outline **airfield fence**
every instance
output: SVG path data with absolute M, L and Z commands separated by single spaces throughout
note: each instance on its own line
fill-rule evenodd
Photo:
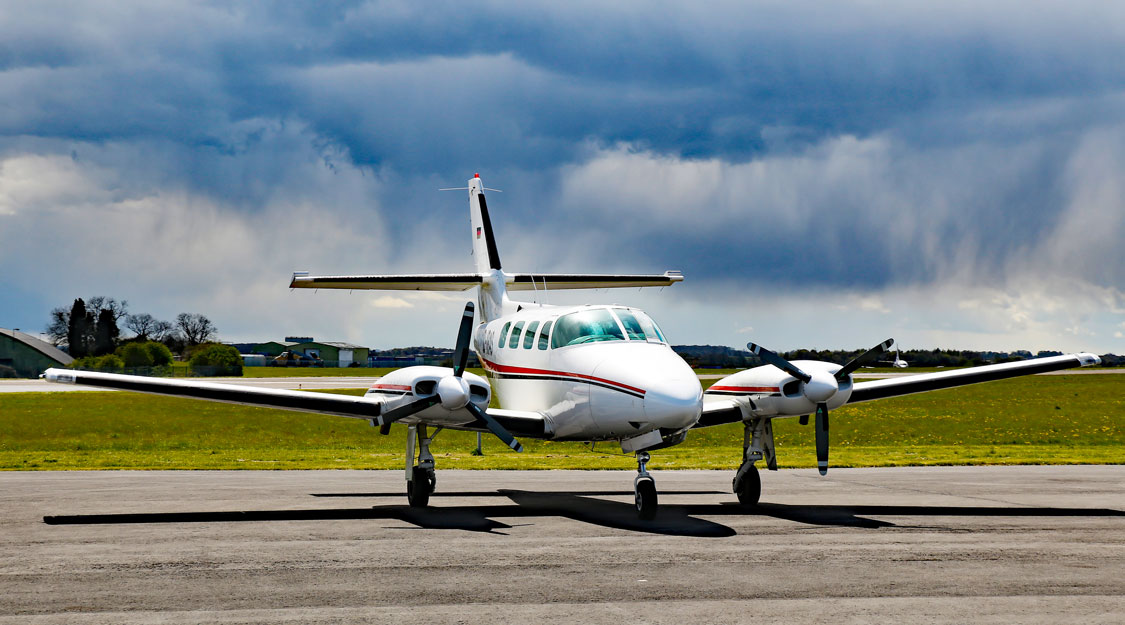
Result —
M 169 366 L 145 367 L 106 368 L 78 367 L 74 370 L 133 375 L 152 377 L 172 377 L 176 378 L 205 377 L 239 377 L 243 375 L 243 368 L 240 364 L 236 366 Z

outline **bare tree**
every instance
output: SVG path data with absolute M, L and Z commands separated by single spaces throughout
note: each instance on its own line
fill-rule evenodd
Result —
M 176 330 L 176 326 L 170 322 L 162 320 L 156 320 L 149 334 L 151 340 L 161 342 L 175 334 Z
M 57 347 L 66 344 L 68 340 L 70 313 L 70 309 L 63 307 L 59 307 L 51 310 L 50 315 L 50 322 L 46 329 L 46 332 L 50 339 L 52 344 Z
M 103 296 L 93 296 L 86 303 L 87 310 L 97 319 L 103 310 L 108 310 L 113 316 L 114 323 L 119 324 L 123 318 L 128 316 L 127 308 L 128 304 L 127 300 L 118 301 L 114 298 Z
M 135 333 L 138 338 L 142 340 L 150 340 L 156 325 L 160 322 L 148 313 L 132 314 L 126 318 L 125 327 L 129 330 Z
M 214 339 L 217 330 L 210 320 L 201 314 L 195 313 L 180 313 L 177 317 L 175 326 L 183 336 L 188 346 L 194 346 Z

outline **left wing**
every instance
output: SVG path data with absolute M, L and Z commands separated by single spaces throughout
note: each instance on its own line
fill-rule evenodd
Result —
M 705 396 L 702 414 L 698 422 L 692 428 L 708 427 L 742 421 L 750 415 L 748 399 L 742 398 Z
M 932 373 L 912 375 L 855 383 L 847 404 L 856 403 L 998 380 L 1021 376 L 1095 365 L 1102 361 L 1095 354 L 1078 353 L 1053 357 L 1041 358 Z
M 1066 355 L 922 374 L 898 376 L 892 378 L 854 383 L 845 403 L 850 404 L 1011 378 L 1099 364 L 1101 359 L 1089 352 Z M 724 396 L 705 394 L 702 415 L 694 428 L 707 427 L 738 422 L 756 416 L 756 412 L 763 411 L 757 415 L 772 418 L 799 416 L 809 413 L 807 409 L 796 412 L 765 411 L 760 404 L 770 401 L 772 397 L 759 400 L 752 391 L 742 395 Z M 772 393 L 777 396 L 780 388 L 775 385 Z

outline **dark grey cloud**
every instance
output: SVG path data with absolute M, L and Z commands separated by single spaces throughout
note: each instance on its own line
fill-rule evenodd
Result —
M 1119 29 L 1125 10 L 1109 3 L 956 2 L 930 6 L 898 3 L 568 3 L 248 2 L 96 4 L 46 1 L 12 3 L 0 9 L 0 155 L 10 163 L 0 176 L 0 220 L 61 204 L 74 208 L 86 192 L 91 211 L 141 205 L 154 212 L 168 196 L 184 220 L 198 202 L 229 227 L 254 228 L 305 209 L 370 234 L 371 245 L 332 257 L 294 245 L 297 259 L 271 254 L 272 263 L 332 263 L 318 270 L 371 270 L 373 265 L 437 271 L 468 249 L 461 230 L 461 200 L 432 190 L 459 184 L 476 170 L 506 193 L 494 201 L 505 260 L 514 267 L 549 270 L 682 268 L 698 282 L 754 288 L 875 290 L 970 278 L 977 285 L 1005 285 L 1016 275 L 1039 272 L 1125 291 L 1125 253 L 1111 241 L 1125 237 L 1113 181 L 1125 174 L 1125 156 L 1113 143 L 1125 127 L 1125 36 Z M 36 164 L 76 187 L 61 191 L 22 172 Z M 315 229 L 309 238 L 322 247 L 337 229 Z

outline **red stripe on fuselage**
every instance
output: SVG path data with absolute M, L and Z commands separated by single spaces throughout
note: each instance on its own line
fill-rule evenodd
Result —
M 713 385 L 707 390 L 731 392 L 758 393 L 773 393 L 781 391 L 778 387 L 740 386 L 715 386 Z
M 524 375 L 558 376 L 607 384 L 621 388 L 642 395 L 646 394 L 646 390 L 615 381 L 578 373 L 537 369 L 502 365 L 481 358 L 482 362 L 486 368 L 498 373 Z

